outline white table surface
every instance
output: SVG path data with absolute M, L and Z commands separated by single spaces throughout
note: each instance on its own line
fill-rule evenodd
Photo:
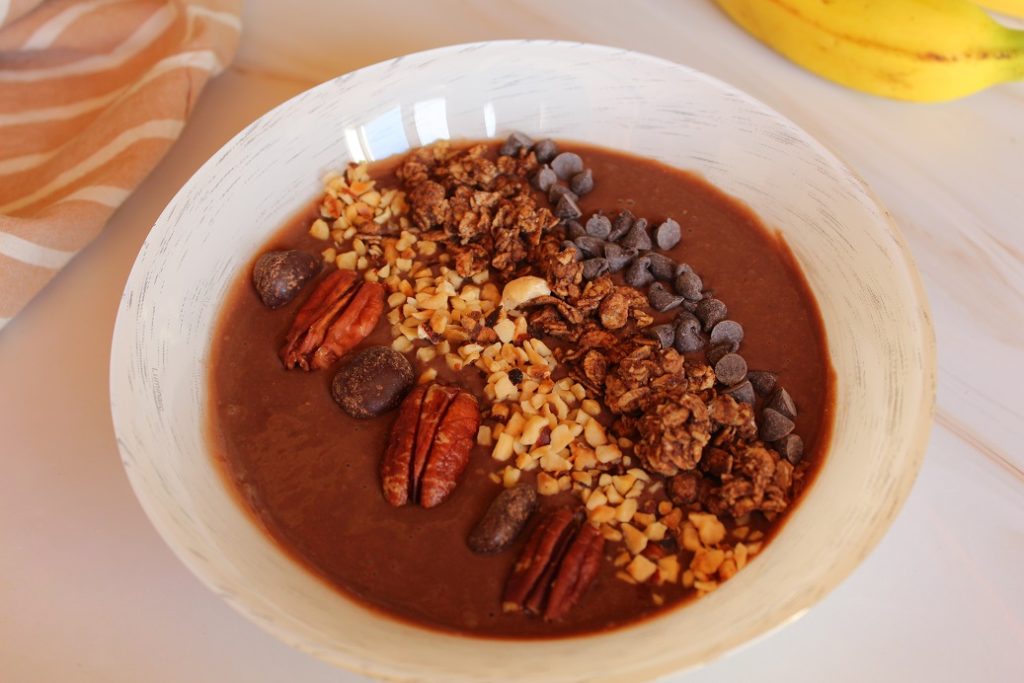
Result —
M 94 242 L 0 335 L 0 443 L 4 444 L 0 482 L 0 681 L 206 682 L 363 681 L 289 649 L 228 608 L 177 561 L 142 514 L 120 466 L 108 409 L 109 346 L 119 295 L 137 251 L 162 207 L 200 164 L 244 125 L 283 100 L 322 80 L 383 59 L 426 48 L 483 39 L 534 37 L 598 42 L 653 53 L 710 73 L 769 103 L 831 147 L 865 178 L 900 223 L 921 270 L 934 314 L 939 348 L 938 412 L 923 470 L 903 511 L 881 544 L 852 576 L 803 618 L 737 653 L 672 681 L 1019 681 L 1024 678 L 1024 323 L 1024 83 L 1003 86 L 955 103 L 925 106 L 886 101 L 837 87 L 796 67 L 747 36 L 704 0 L 572 3 L 549 0 L 495 3 L 481 0 L 425 3 L 249 0 L 240 52 L 234 66 L 207 87 L 180 141 Z

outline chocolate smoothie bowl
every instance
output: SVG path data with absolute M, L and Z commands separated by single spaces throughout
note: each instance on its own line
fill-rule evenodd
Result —
M 112 413 L 127 477 L 158 533 L 199 578 L 240 612 L 289 644 L 333 664 L 385 679 L 417 681 L 637 681 L 702 664 L 801 615 L 839 583 L 876 545 L 904 501 L 920 462 L 931 409 L 934 362 L 926 306 L 898 232 L 859 180 L 801 129 L 741 93 L 684 67 L 622 50 L 560 43 L 508 42 L 446 48 L 369 67 L 309 90 L 254 122 L 205 164 L 167 207 L 141 250 L 122 299 L 111 356 Z
M 610 629 L 714 590 L 753 560 L 786 518 L 823 459 L 831 415 L 831 374 L 817 305 L 785 244 L 765 230 L 750 212 L 699 179 L 660 164 L 613 151 L 514 133 L 503 142 L 439 143 L 367 166 L 354 164 L 327 178 L 323 198 L 279 232 L 229 294 L 211 355 L 212 447 L 256 516 L 281 544 L 346 593 L 399 618 L 468 635 L 543 637 Z

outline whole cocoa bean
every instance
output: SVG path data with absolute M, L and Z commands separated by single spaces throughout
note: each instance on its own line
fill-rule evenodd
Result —
M 404 355 L 386 346 L 373 346 L 360 351 L 336 374 L 332 383 L 332 396 L 342 409 L 351 416 L 360 419 L 378 416 L 396 407 L 402 400 L 414 383 L 414 375 L 411 365 Z
M 481 554 L 492 554 L 500 551 L 509 545 L 521 531 L 537 506 L 537 494 L 534 486 L 521 482 L 510 488 L 506 489 L 497 495 L 468 537 L 467 543 L 472 551 Z
M 260 256 L 253 269 L 253 282 L 258 294 L 265 305 L 272 309 L 279 308 L 292 301 L 305 284 L 311 280 L 320 270 L 321 261 L 317 256 L 297 250 L 271 251 Z

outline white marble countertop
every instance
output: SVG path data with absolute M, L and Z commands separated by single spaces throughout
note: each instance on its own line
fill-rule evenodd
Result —
M 134 499 L 120 465 L 110 421 L 107 384 L 110 341 L 119 295 L 138 249 L 163 206 L 198 166 L 239 129 L 274 105 L 326 78 L 399 54 L 447 44 L 497 38 L 554 38 L 602 43 L 648 52 L 706 71 L 760 98 L 818 137 L 863 176 L 899 221 L 921 270 L 934 313 L 939 349 L 939 407 L 925 464 L 906 506 L 880 546 L 846 582 L 797 622 L 703 669 L 671 679 L 691 683 L 748 679 L 800 681 L 1024 681 L 1024 409 L 1019 399 L 1024 373 L 1024 83 L 999 87 L 958 102 L 926 106 L 887 101 L 840 88 L 797 68 L 738 30 L 709 1 L 575 2 L 345 2 L 249 0 L 241 48 L 235 65 L 209 85 L 179 142 L 95 241 L 0 335 L 0 434 L 6 447 L 0 497 L 0 681 L 182 682 L 361 681 L 286 647 L 241 617 L 194 579 L 157 536 Z

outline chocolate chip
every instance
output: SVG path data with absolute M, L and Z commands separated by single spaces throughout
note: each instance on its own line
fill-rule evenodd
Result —
M 572 191 L 581 196 L 586 194 L 592 191 L 594 187 L 594 182 L 591 169 L 586 169 L 581 172 L 573 175 L 570 181 L 569 186 Z
M 721 301 L 712 297 L 706 297 L 698 302 L 696 306 L 695 312 L 697 316 L 701 321 L 705 331 L 711 330 L 716 325 L 720 322 L 726 319 L 728 311 L 726 305 Z
M 549 192 L 552 187 L 557 183 L 557 177 L 553 171 L 547 166 L 541 166 L 531 179 L 531 184 L 534 188 L 544 192 Z
M 651 307 L 660 312 L 664 312 L 679 306 L 682 302 L 683 298 L 676 295 L 670 291 L 660 282 L 654 282 L 648 290 L 648 299 Z
M 404 355 L 386 346 L 371 346 L 357 353 L 333 378 L 331 392 L 334 399 L 344 411 L 354 418 L 363 419 L 377 416 L 397 407 L 414 383 L 413 369 Z
M 753 405 L 755 401 L 755 394 L 754 389 L 750 381 L 745 380 L 719 392 L 724 395 L 730 395 L 737 401 Z
M 676 266 L 674 276 L 677 277 L 682 274 L 689 272 L 693 272 L 693 268 L 689 264 L 685 263 L 678 263 Z
M 696 302 L 690 301 L 685 299 L 681 307 L 685 310 L 691 313 L 695 313 L 696 307 Z
M 586 234 L 596 238 L 604 240 L 608 238 L 612 228 L 611 220 L 606 216 L 602 214 L 593 214 L 587 221 L 585 227 Z
M 781 413 L 771 408 L 766 408 L 762 411 L 759 435 L 763 441 L 774 441 L 779 440 L 791 433 L 795 427 L 793 421 Z
M 522 370 L 518 368 L 514 368 L 508 372 L 508 377 L 512 384 L 517 385 L 523 380 L 524 374 Z
M 778 386 L 768 399 L 765 405 L 791 419 L 795 418 L 797 414 L 797 410 L 794 401 L 784 387 Z
M 608 273 L 608 264 L 606 259 L 602 257 L 595 257 L 583 261 L 583 278 L 589 280 L 594 279 Z
M 608 262 L 610 272 L 615 273 L 620 271 L 628 265 L 637 255 L 636 250 L 632 250 L 624 249 L 619 245 L 613 242 L 606 242 L 604 245 L 604 255 Z
M 768 395 L 775 388 L 777 380 L 777 374 L 767 371 L 749 371 L 748 378 L 757 394 L 762 395 Z
M 704 346 L 705 341 L 700 332 L 700 322 L 691 314 L 683 312 L 678 315 L 675 322 L 675 336 L 674 345 L 676 350 L 681 353 L 690 353 L 698 351 Z
M 802 438 L 793 432 L 780 439 L 774 445 L 777 451 L 790 462 L 795 465 L 799 463 L 803 456 L 804 448 L 804 444 Z
M 649 269 L 649 262 L 645 257 L 641 256 L 634 259 L 629 265 L 625 272 L 624 279 L 627 285 L 636 288 L 641 288 L 652 282 L 654 278 Z
M 569 189 L 565 185 L 555 184 L 550 187 L 548 194 L 549 202 L 553 205 L 557 205 L 557 204 L 563 195 L 571 196 L 574 201 L 578 200 L 578 197 Z
M 730 353 L 732 353 L 736 350 L 731 343 L 725 343 L 721 344 L 715 345 L 707 352 L 707 357 L 708 363 L 714 366 L 718 363 L 721 358 Z
M 562 195 L 559 199 L 554 212 L 557 217 L 564 219 L 575 219 L 581 216 L 582 212 L 576 202 L 569 193 Z
M 695 273 L 691 271 L 687 271 L 679 274 L 676 278 L 675 283 L 675 288 L 677 293 L 692 301 L 697 301 L 701 299 L 702 295 L 703 284 L 701 278 Z
M 612 229 L 608 239 L 612 241 L 617 241 L 623 237 L 631 228 L 635 220 L 634 215 L 628 210 L 624 210 L 617 215 L 613 222 Z
M 576 244 L 572 241 L 566 240 L 561 243 L 562 250 L 571 249 L 573 253 L 574 261 L 578 262 L 582 260 L 583 256 L 582 252 Z
M 573 240 L 586 234 L 584 227 L 577 221 L 573 220 L 565 221 L 566 233 L 569 239 Z
M 653 246 L 649 235 L 647 231 L 647 223 L 646 219 L 640 218 L 633 222 L 632 226 L 626 234 L 621 239 L 622 246 L 629 248 L 634 248 L 640 251 L 649 251 Z
M 712 345 L 716 345 L 724 343 L 728 343 L 734 347 L 734 351 L 742 343 L 744 334 L 742 326 L 737 322 L 730 320 L 724 320 L 716 324 L 711 330 L 710 339 Z
M 669 324 L 663 324 L 650 327 L 645 330 L 645 334 L 650 337 L 659 341 L 662 348 L 667 348 L 673 345 L 675 338 L 675 331 L 673 325 Z
M 649 258 L 651 272 L 656 279 L 668 281 L 674 277 L 675 263 L 672 259 L 656 252 L 651 252 L 645 255 Z
M 538 162 L 544 164 L 550 162 L 557 154 L 557 145 L 552 139 L 543 139 L 534 144 L 532 149 Z
M 681 230 L 679 224 L 674 220 L 670 218 L 659 225 L 654 232 L 654 239 L 659 249 L 666 251 L 676 246 L 679 242 L 681 238 Z
M 571 152 L 564 152 L 554 157 L 550 163 L 551 167 L 561 180 L 566 180 L 583 171 L 583 162 L 580 156 Z
M 299 292 L 321 269 L 321 259 L 313 254 L 297 250 L 273 251 L 265 253 L 259 257 L 254 266 L 252 275 L 254 286 L 264 305 L 272 309 L 280 308 L 293 300 Z
M 521 149 L 531 147 L 533 143 L 532 139 L 522 132 L 516 131 L 511 133 L 503 144 L 499 151 L 499 155 L 504 156 L 516 156 Z
M 583 235 L 576 238 L 574 242 L 586 258 L 601 256 L 604 254 L 605 242 L 597 238 L 587 235 Z
M 745 378 L 747 371 L 747 363 L 740 355 L 730 352 L 721 357 L 714 365 L 715 374 L 720 383 L 730 386 L 739 383 Z

